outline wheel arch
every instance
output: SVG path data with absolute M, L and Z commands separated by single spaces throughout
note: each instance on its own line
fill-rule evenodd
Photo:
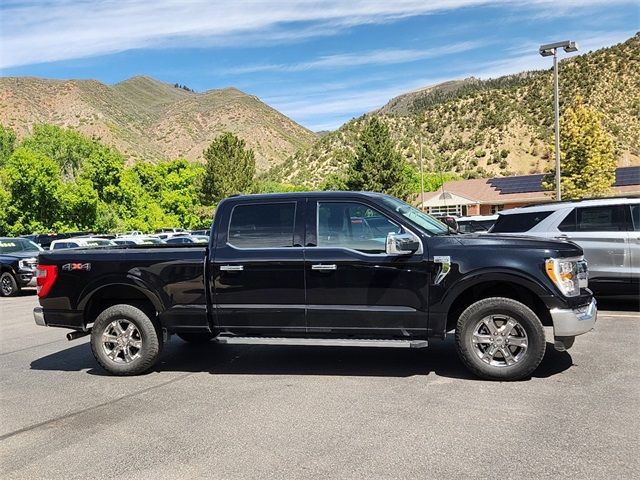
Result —
M 0 274 L 7 272 L 12 274 L 15 278 L 16 275 L 16 272 L 14 268 L 11 265 L 7 264 L 3 264 L 1 265 L 0 266 Z
M 448 297 L 447 302 L 446 331 L 453 330 L 460 315 L 467 307 L 476 302 L 485 298 L 496 297 L 510 298 L 524 304 L 536 314 L 544 326 L 553 326 L 552 319 L 548 309 L 541 297 L 550 294 L 544 287 L 534 280 L 508 273 L 500 272 L 479 274 L 460 282 Z
M 108 283 L 93 287 L 88 293 L 84 295 L 79 303 L 78 308 L 84 312 L 84 324 L 85 326 L 93 322 L 100 312 L 113 305 L 120 304 L 129 304 L 140 308 L 153 318 L 159 313 L 164 311 L 164 307 L 159 298 L 148 289 L 128 282 L 121 281 L 121 282 Z

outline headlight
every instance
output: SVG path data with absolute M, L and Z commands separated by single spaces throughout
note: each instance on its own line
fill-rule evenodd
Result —
M 19 269 L 24 270 L 34 270 L 37 263 L 37 259 L 35 258 L 26 258 L 28 259 L 19 260 L 18 263 Z
M 545 267 L 547 274 L 565 296 L 570 297 L 579 295 L 581 288 L 586 288 L 588 283 L 587 276 L 587 265 L 583 258 L 553 258 L 546 260 Z

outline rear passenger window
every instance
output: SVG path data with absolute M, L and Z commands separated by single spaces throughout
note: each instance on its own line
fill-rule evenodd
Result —
M 293 241 L 295 210 L 296 206 L 294 202 L 288 203 L 261 204 L 249 205 L 238 205 L 233 210 L 230 222 L 228 244 L 241 248 L 270 248 L 293 247 Z
M 625 207 L 621 205 L 612 205 L 608 206 L 590 207 L 577 208 L 576 223 L 577 231 L 627 231 L 627 222 L 625 218 Z
M 500 215 L 494 226 L 491 230 L 492 233 L 515 233 L 528 231 L 547 217 L 553 212 L 549 211 L 542 211 L 540 212 L 535 212 Z

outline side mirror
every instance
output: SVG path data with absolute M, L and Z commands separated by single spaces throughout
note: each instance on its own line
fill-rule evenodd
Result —
M 386 246 L 386 251 L 387 255 L 395 256 L 410 255 L 415 253 L 420 250 L 421 244 L 419 239 L 413 233 L 403 233 L 399 234 L 391 232 L 387 235 Z
M 449 231 L 452 233 L 457 233 L 459 232 L 459 228 L 456 219 L 450 216 L 445 217 L 440 220 L 446 225 L 449 227 Z

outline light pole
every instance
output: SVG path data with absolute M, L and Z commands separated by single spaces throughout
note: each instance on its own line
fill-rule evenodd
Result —
M 562 41 L 554 43 L 540 46 L 539 53 L 544 57 L 553 55 L 554 83 L 554 119 L 555 141 L 555 175 L 556 197 L 557 202 L 561 200 L 561 193 L 560 184 L 561 180 L 560 169 L 560 146 L 559 123 L 559 99 L 558 76 L 557 53 L 557 48 L 563 48 L 566 53 L 578 51 L 578 46 L 576 42 L 572 41 Z

